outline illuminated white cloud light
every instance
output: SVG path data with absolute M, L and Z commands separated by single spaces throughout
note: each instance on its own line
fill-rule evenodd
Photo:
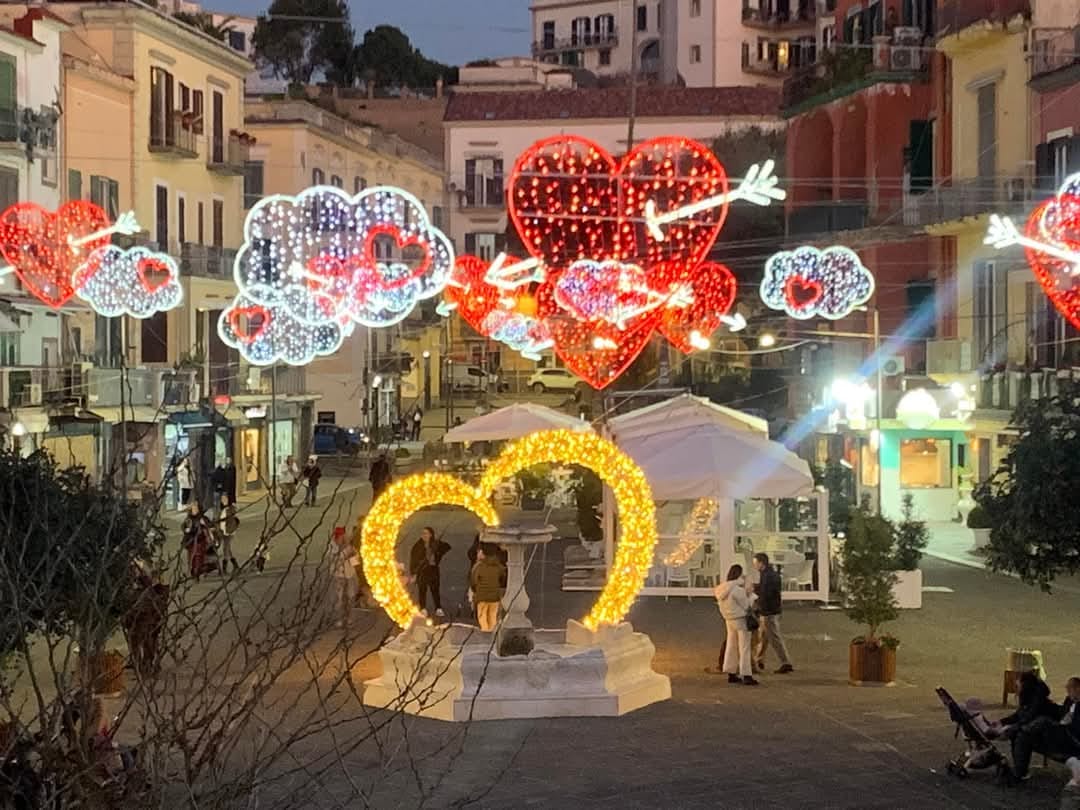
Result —
M 262 285 L 253 285 L 248 292 L 237 295 L 232 304 L 222 312 L 218 322 L 219 335 L 226 344 L 237 349 L 248 363 L 262 366 L 281 361 L 290 365 L 304 365 L 319 357 L 331 355 L 339 349 L 348 330 L 334 320 L 312 323 L 298 318 L 282 293 Z
M 875 289 L 874 278 L 855 252 L 843 246 L 835 246 L 822 250 L 808 246 L 803 246 L 791 251 L 778 252 L 767 261 L 760 291 L 763 302 L 772 309 L 786 312 L 790 317 L 803 320 L 819 317 L 834 320 L 844 317 L 869 300 Z
M 145 319 L 157 313 L 174 309 L 183 301 L 183 291 L 179 279 L 179 269 L 174 259 L 166 254 L 141 246 L 124 249 L 114 245 L 108 245 L 95 251 L 88 265 L 97 268 L 82 277 L 76 272 L 76 294 L 100 314 L 107 317 L 126 315 L 140 319 Z

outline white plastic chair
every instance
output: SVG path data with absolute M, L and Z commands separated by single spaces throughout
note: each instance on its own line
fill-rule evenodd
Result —
M 813 589 L 813 574 L 816 560 L 804 560 L 800 565 L 793 566 L 793 570 L 790 574 L 785 574 L 785 581 L 789 588 L 794 590 Z
M 689 601 L 691 598 L 689 591 L 691 580 L 690 568 L 687 564 L 682 566 L 667 566 L 665 582 L 667 588 L 677 583 L 681 583 L 688 590 L 687 597 Z M 665 601 L 668 601 L 670 594 L 665 593 Z

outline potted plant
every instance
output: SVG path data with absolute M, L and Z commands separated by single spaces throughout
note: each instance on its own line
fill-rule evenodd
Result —
M 602 504 L 603 485 L 598 475 L 590 470 L 579 470 L 572 485 L 573 492 L 575 497 L 579 538 L 583 546 L 588 550 L 590 557 L 597 558 L 603 554 L 603 530 L 600 512 Z
M 891 521 L 860 506 L 851 511 L 843 550 L 845 579 L 845 611 L 851 620 L 866 627 L 866 632 L 852 640 L 849 649 L 849 680 L 853 685 L 874 684 L 890 684 L 895 680 L 897 638 L 880 632 L 882 625 L 897 618 L 898 612 L 893 590 L 896 580 L 893 570 L 895 529 Z
M 929 533 L 924 521 L 916 520 L 914 511 L 913 496 L 907 492 L 902 499 L 901 519 L 895 528 L 894 549 L 894 567 L 896 578 L 893 593 L 899 609 L 917 609 L 922 607 L 922 592 L 923 576 L 918 567 L 929 539 Z
M 555 486 L 549 475 L 549 468 L 545 465 L 538 465 L 519 471 L 516 475 L 516 482 L 522 510 L 537 511 L 544 509 L 547 497 L 554 492 Z
M 968 528 L 973 530 L 974 538 L 973 550 L 978 551 L 982 549 L 988 545 L 990 541 L 990 535 L 992 527 L 990 520 L 989 514 L 985 508 L 980 504 L 976 504 L 969 513 L 967 519 L 967 524 Z

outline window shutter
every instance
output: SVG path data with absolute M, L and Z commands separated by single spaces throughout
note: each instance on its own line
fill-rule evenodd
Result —
M 1053 163 L 1052 151 L 1048 143 L 1041 143 L 1035 146 L 1035 185 L 1038 190 L 1050 190 L 1053 183 L 1054 170 Z
M 488 205 L 501 205 L 503 200 L 504 190 L 504 164 L 501 158 L 493 159 L 493 175 L 491 192 L 486 201 Z
M 466 203 L 469 207 L 475 205 L 475 201 L 476 159 L 468 159 L 465 165 L 465 179 Z
M 80 171 L 73 169 L 69 169 L 68 174 L 68 200 L 80 200 L 82 197 L 82 179 Z
M 476 233 L 465 233 L 465 253 L 471 255 L 476 255 Z

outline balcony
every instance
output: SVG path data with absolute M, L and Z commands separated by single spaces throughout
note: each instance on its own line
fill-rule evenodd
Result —
M 412 355 L 407 352 L 384 351 L 376 354 L 374 358 L 375 372 L 381 375 L 395 375 L 404 376 L 410 372 L 413 360 Z
M 210 140 L 210 146 L 207 157 L 207 166 L 210 170 L 223 175 L 239 176 L 243 175 L 246 163 L 250 158 L 250 149 L 254 139 L 244 133 L 233 132 L 226 138 L 214 135 Z
M 231 279 L 237 251 L 232 249 L 222 248 L 185 242 L 180 247 L 180 257 L 181 271 L 184 275 L 208 278 Z
M 1073 67 L 1080 67 L 1080 25 L 1070 30 L 1036 29 L 1033 34 L 1031 73 L 1031 85 L 1037 89 L 1050 89 L 1063 79 L 1067 84 L 1077 81 L 1076 71 L 1068 70 Z
M 44 144 L 52 144 L 54 149 L 56 142 L 56 131 L 59 114 L 56 108 L 42 106 L 38 110 L 12 104 L 0 108 L 0 148 L 12 148 L 26 152 L 32 159 L 34 150 Z
M 91 368 L 86 373 L 87 407 L 91 409 L 96 406 L 105 407 L 135 406 L 162 409 L 169 407 L 182 407 L 197 404 L 198 390 L 193 371 L 175 372 L 171 369 L 139 368 L 125 370 L 124 375 L 124 385 L 120 381 L 120 369 Z
M 0 405 L 9 408 L 53 406 L 82 399 L 85 394 L 84 382 L 81 370 L 78 366 L 70 367 L 7 366 L 0 369 Z
M 1025 168 L 1013 176 L 1002 177 L 953 180 L 947 184 L 936 186 L 920 194 L 905 194 L 903 219 L 906 226 L 924 227 L 994 213 L 1026 212 L 1035 200 L 1029 172 Z
M 744 26 L 757 29 L 775 31 L 814 27 L 816 20 L 816 7 L 813 3 L 801 8 L 791 9 L 779 9 L 743 7 L 742 12 L 742 21 Z
M 306 382 L 306 368 L 292 366 L 281 366 L 276 369 L 270 368 L 262 369 L 255 367 L 249 367 L 246 376 L 240 376 L 236 381 L 236 394 L 241 396 L 246 395 L 260 395 L 267 396 L 274 395 L 280 397 L 305 395 L 307 391 Z
M 593 48 L 611 48 L 618 44 L 618 31 L 608 31 L 573 35 L 567 38 L 548 38 L 532 43 L 532 53 L 534 57 L 571 50 L 581 50 Z
M 751 58 L 749 54 L 744 51 L 742 61 L 742 69 L 745 73 L 770 77 L 779 77 L 788 74 L 789 70 L 787 66 L 781 66 L 777 58 L 763 60 L 759 59 Z
M 198 158 L 197 138 L 189 115 L 176 110 L 167 117 L 151 114 L 149 149 L 152 153 L 184 159 Z
M 980 22 L 993 23 L 1002 23 L 1018 15 L 1031 16 L 1031 0 L 946 0 L 938 6 L 937 34 L 939 37 L 957 33 L 966 28 Z
M 793 209 L 788 218 L 788 234 L 792 236 L 858 230 L 866 226 L 868 218 L 868 205 L 866 201 L 858 200 L 831 201 L 801 205 Z
M 973 371 L 971 345 L 970 341 L 955 339 L 927 340 L 927 374 L 932 375 L 954 375 Z

